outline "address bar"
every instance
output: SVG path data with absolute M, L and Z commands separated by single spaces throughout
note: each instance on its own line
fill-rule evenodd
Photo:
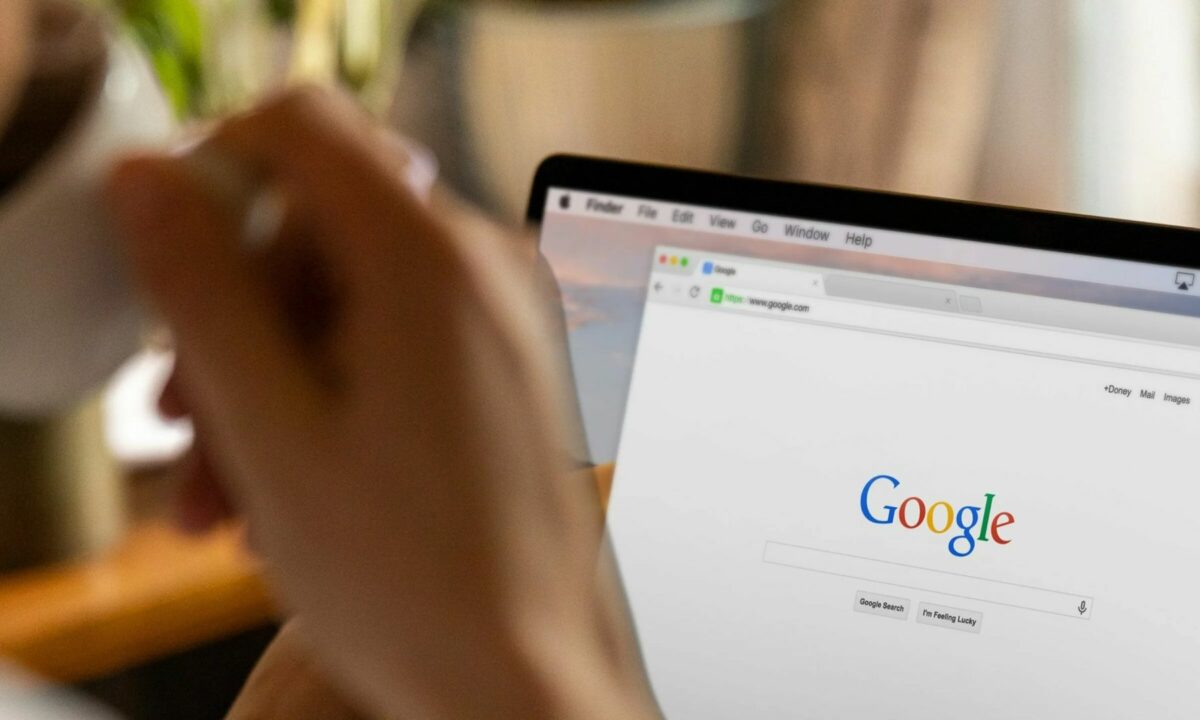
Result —
M 1035 327 L 947 312 L 927 312 L 805 295 L 721 286 L 715 283 L 703 300 L 723 308 L 902 336 L 1029 354 L 1076 362 L 1112 366 L 1122 369 L 1148 371 L 1200 380 L 1200 350 L 1065 330 Z

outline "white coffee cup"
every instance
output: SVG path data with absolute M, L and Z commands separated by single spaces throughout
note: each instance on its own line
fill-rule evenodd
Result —
M 146 61 L 127 41 L 113 38 L 109 44 L 105 71 L 69 130 L 16 187 L 0 197 L 0 415 L 41 418 L 77 404 L 138 349 L 143 324 L 134 293 L 122 266 L 119 247 L 113 237 L 101 194 L 105 175 L 118 158 L 129 151 L 162 147 L 176 129 L 172 113 Z

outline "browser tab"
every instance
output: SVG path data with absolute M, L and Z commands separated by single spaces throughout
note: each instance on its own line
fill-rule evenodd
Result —
M 737 275 L 737 269 L 733 265 L 710 261 L 703 264 L 703 273 L 706 275 L 716 275 L 720 276 L 733 277 Z

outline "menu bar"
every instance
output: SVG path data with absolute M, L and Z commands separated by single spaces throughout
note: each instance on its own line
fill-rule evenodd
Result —
M 987 269 L 1175 294 L 1196 294 L 1193 279 L 1198 271 L 1144 263 L 1009 246 L 828 222 L 650 200 L 557 188 L 550 189 L 545 215 L 568 215 L 606 218 L 614 221 L 802 245 Z

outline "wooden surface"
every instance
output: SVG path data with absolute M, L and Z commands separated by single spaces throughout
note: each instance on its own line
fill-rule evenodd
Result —
M 611 465 L 600 466 L 594 469 L 601 507 L 607 510 L 608 504 L 612 489 L 615 467 Z
M 135 528 L 114 551 L 94 561 L 8 576 L 0 580 L 0 654 L 44 677 L 65 682 L 95 678 L 243 631 L 272 620 L 274 609 L 256 567 L 244 549 L 239 529 L 228 526 L 201 538 L 184 538 L 163 521 L 149 521 Z
M 158 511 L 141 510 L 146 516 L 113 551 L 92 561 L 0 577 L 0 655 L 50 680 L 73 682 L 97 678 L 250 629 L 275 620 L 275 609 L 257 565 L 243 546 L 240 528 L 228 525 L 200 538 L 184 537 L 160 517 L 168 503 L 165 487 L 154 489 L 155 497 L 140 501 Z M 610 466 L 596 469 L 596 481 L 602 507 L 607 505 L 614 469 Z

